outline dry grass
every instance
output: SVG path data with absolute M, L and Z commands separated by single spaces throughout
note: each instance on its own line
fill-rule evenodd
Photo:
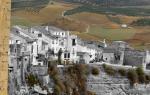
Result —
M 118 16 L 114 16 L 120 19 L 122 23 L 129 24 L 136 20 L 140 18 L 140 17 L 129 16 L 117 15 Z
M 31 22 L 32 23 L 41 24 L 46 23 L 50 23 L 48 22 L 54 21 L 58 18 L 62 17 L 63 10 L 64 11 L 70 9 L 74 7 L 76 7 L 70 4 L 58 3 L 55 2 L 53 5 L 49 4 L 51 5 L 46 5 L 48 6 L 42 9 L 38 12 L 35 12 L 31 10 L 20 10 L 12 12 L 12 18 L 15 17 L 23 18 L 24 19 Z
M 90 25 L 97 25 L 108 28 L 117 28 L 120 26 L 118 25 L 117 24 L 110 21 L 106 16 L 107 15 L 93 13 L 85 12 L 82 13 L 80 13 L 69 16 L 70 18 L 78 20 L 86 23 Z

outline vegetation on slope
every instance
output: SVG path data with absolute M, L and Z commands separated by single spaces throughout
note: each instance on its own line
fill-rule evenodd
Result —
M 11 5 L 12 10 L 17 9 L 22 9 L 30 7 L 35 8 L 43 8 L 48 4 L 50 0 L 12 0 Z
M 87 91 L 86 87 L 86 83 L 87 77 L 90 73 L 90 71 L 88 70 L 90 70 L 88 66 L 84 64 L 74 64 L 69 66 L 69 65 L 63 69 L 59 69 L 57 68 L 55 63 L 51 62 L 50 64 L 49 62 L 49 67 L 48 72 L 50 76 L 50 77 L 54 82 L 54 95 L 66 94 L 69 95 L 71 92 L 72 94 L 73 95 L 95 95 L 95 94 L 89 91 Z
M 150 18 L 142 18 L 144 19 L 139 19 L 135 21 L 132 22 L 131 25 L 140 26 L 150 26 Z
M 147 84 L 150 83 L 150 75 L 146 74 L 145 73 L 142 67 L 138 67 L 135 69 L 130 69 L 126 70 L 122 68 L 118 69 L 114 69 L 114 68 L 108 65 L 104 64 L 103 65 L 104 71 L 109 75 L 114 76 L 119 74 L 120 75 L 124 77 L 127 77 L 129 79 L 131 87 L 132 85 L 133 87 L 135 83 L 145 84 L 143 83 Z
M 148 0 L 63 0 L 67 2 L 78 3 L 87 4 L 92 5 L 96 5 L 108 7 L 113 6 L 131 6 L 135 5 L 133 6 L 142 5 L 146 5 L 150 4 L 150 1 Z
M 99 68 L 95 67 L 93 67 L 91 73 L 92 71 L 92 75 L 96 76 L 99 75 L 100 71 Z
M 31 87 L 32 87 L 36 84 L 40 84 L 40 82 L 36 76 L 32 74 L 30 74 L 26 76 L 26 80 L 28 85 Z
M 126 8 L 120 7 L 110 7 L 112 8 L 106 7 L 92 6 L 86 5 L 82 5 L 84 6 L 80 6 L 76 8 L 69 10 L 65 12 L 65 15 L 71 15 L 82 12 L 90 12 L 102 14 L 109 14 L 116 15 L 120 14 L 121 15 L 136 16 L 149 16 L 150 14 L 150 10 L 149 9 L 141 8 L 132 8 L 124 7 Z

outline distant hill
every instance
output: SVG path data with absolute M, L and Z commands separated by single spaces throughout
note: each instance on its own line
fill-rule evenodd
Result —
M 47 5 L 48 4 L 50 0 L 12 0 L 11 4 L 12 10 L 17 9 L 19 9 L 29 7 L 35 8 L 39 7 L 43 7 Z
M 93 5 L 108 6 L 129 6 L 144 5 L 150 5 L 150 0 L 65 0 L 63 1 L 76 3 L 89 4 Z

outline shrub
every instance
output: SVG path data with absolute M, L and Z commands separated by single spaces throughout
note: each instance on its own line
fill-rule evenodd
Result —
M 87 91 L 87 95 L 97 95 L 93 92 Z
M 118 71 L 121 76 L 126 76 L 126 70 L 124 69 L 119 69 Z
M 54 65 L 50 65 L 48 68 L 48 72 L 50 76 L 54 76 L 59 74 L 57 67 Z
M 92 75 L 96 75 L 95 76 L 99 75 L 99 71 L 100 72 L 98 68 L 94 67 L 92 69 Z
M 35 85 L 33 84 L 38 84 L 39 82 L 39 81 L 36 76 L 32 75 L 34 74 L 29 74 L 26 78 L 27 82 L 30 87 L 33 87 Z
M 112 76 L 116 74 L 116 69 L 115 71 L 112 67 L 105 65 L 107 64 L 103 64 L 104 69 L 107 74 Z
M 134 69 L 130 69 L 127 74 L 128 79 L 130 80 L 130 83 L 133 87 L 134 84 L 138 82 L 138 76 L 135 70 Z
M 142 67 L 138 67 L 137 69 L 136 67 L 136 72 L 138 75 L 138 79 L 140 83 L 145 83 L 145 74 Z
M 105 64 L 102 65 L 104 69 L 105 69 L 107 65 Z

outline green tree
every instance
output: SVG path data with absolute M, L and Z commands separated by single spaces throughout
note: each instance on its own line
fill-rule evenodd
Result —
M 144 83 L 145 81 L 145 75 L 144 71 L 142 67 L 138 67 L 137 69 L 136 67 L 136 71 L 138 75 L 138 79 L 140 83 Z

